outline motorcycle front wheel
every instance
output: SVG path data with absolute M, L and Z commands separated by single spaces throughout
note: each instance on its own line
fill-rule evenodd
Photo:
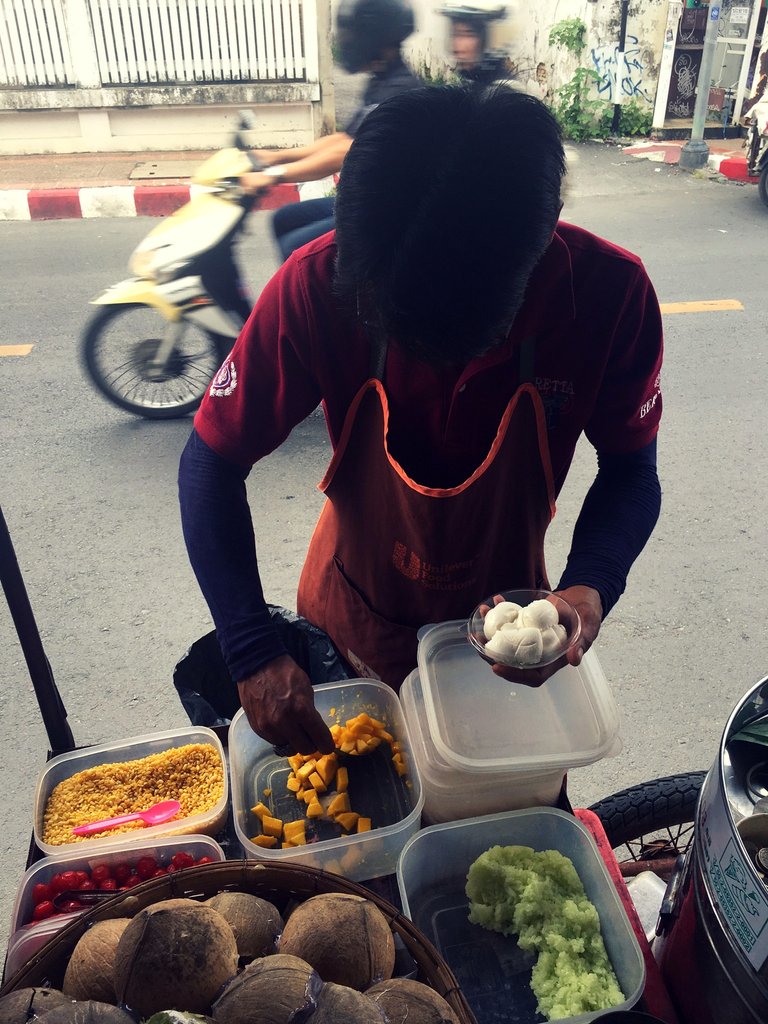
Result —
M 89 323 L 82 341 L 82 359 L 86 372 L 95 386 L 110 402 L 124 410 L 149 419 L 167 419 L 185 416 L 198 407 L 211 380 L 231 345 L 231 341 L 207 332 L 187 321 L 181 322 L 172 353 L 161 373 L 151 365 L 169 324 L 156 309 L 140 304 L 101 306 Z

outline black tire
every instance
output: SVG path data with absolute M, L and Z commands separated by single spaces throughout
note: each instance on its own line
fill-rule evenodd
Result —
M 765 162 L 761 170 L 758 185 L 758 189 L 760 197 L 763 203 L 768 207 L 768 162 Z
M 205 331 L 187 321 L 183 321 L 183 333 L 169 364 L 169 371 L 162 380 L 151 380 L 146 372 L 149 358 L 158 345 L 161 334 L 167 323 L 157 311 L 142 303 L 100 307 L 89 323 L 83 338 L 81 351 L 84 368 L 93 383 L 103 396 L 119 408 L 149 419 L 165 419 L 181 417 L 193 412 L 200 404 L 210 381 L 231 346 L 231 341 Z
M 707 773 L 702 770 L 651 780 L 618 792 L 595 803 L 589 809 L 598 816 L 620 864 L 638 861 L 667 860 L 687 851 L 693 837 L 693 828 L 698 798 Z

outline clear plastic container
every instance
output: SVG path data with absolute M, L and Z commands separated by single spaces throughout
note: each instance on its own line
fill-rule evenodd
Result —
M 127 839 L 124 833 L 121 841 L 101 848 L 97 851 L 84 850 L 77 856 L 70 854 L 61 854 L 43 858 L 32 865 L 25 873 L 18 888 L 11 920 L 11 934 L 22 928 L 37 928 L 44 924 L 58 923 L 59 929 L 72 918 L 68 915 L 31 923 L 33 907 L 32 892 L 35 885 L 39 883 L 47 884 L 55 874 L 66 871 L 91 871 L 98 865 L 106 864 L 111 868 L 123 862 L 134 863 L 142 856 L 153 856 L 162 868 L 167 866 L 174 854 L 184 851 L 189 853 L 197 860 L 203 857 L 209 857 L 217 863 L 225 859 L 224 851 L 214 839 L 204 835 L 175 836 L 160 840 L 151 838 Z
M 261 830 L 251 808 L 261 801 L 268 806 L 272 815 L 285 823 L 304 818 L 305 807 L 285 785 L 291 770 L 286 758 L 275 755 L 272 746 L 252 731 L 241 709 L 231 721 L 228 744 L 232 790 L 233 817 L 236 833 L 248 857 L 270 861 L 292 861 L 334 872 L 357 882 L 393 873 L 399 853 L 407 839 L 418 830 L 423 802 L 422 787 L 402 709 L 394 692 L 381 682 L 357 679 L 314 687 L 315 705 L 328 724 L 341 723 L 363 711 L 383 722 L 405 752 L 409 769 L 407 775 L 401 778 L 395 770 L 385 743 L 369 755 L 347 759 L 350 800 L 353 810 L 372 819 L 372 831 L 340 837 L 333 823 L 319 823 L 317 840 L 301 847 L 282 849 L 262 848 L 250 840 Z
M 555 808 L 535 808 L 432 826 L 418 833 L 405 846 L 398 862 L 397 880 L 405 914 L 427 935 L 451 966 L 479 1024 L 531 1024 L 542 1019 L 536 1012 L 536 1000 L 530 989 L 531 955 L 520 950 L 514 936 L 505 936 L 469 922 L 465 886 L 469 868 L 478 856 L 494 845 L 524 845 L 539 851 L 554 849 L 570 858 L 599 916 L 605 947 L 626 1000 L 614 1009 L 625 1010 L 635 1004 L 642 994 L 645 978 L 645 962 L 629 920 L 592 837 L 581 821 Z M 564 1019 L 573 1024 L 596 1020 L 604 1010 Z
M 565 665 L 538 688 L 510 682 L 498 677 L 467 641 L 466 621 L 453 621 L 424 627 L 419 632 L 418 665 L 430 738 L 442 759 L 453 767 L 477 774 L 485 772 L 539 772 L 583 766 L 618 751 L 619 712 L 594 650 L 587 651 L 579 667 Z
M 212 730 L 202 727 L 189 727 L 110 742 L 59 755 L 48 762 L 39 778 L 35 794 L 34 835 L 37 846 L 45 854 L 79 856 L 82 851 L 90 851 L 113 845 L 119 838 L 122 843 L 127 835 L 137 840 L 164 836 L 198 834 L 216 835 L 225 826 L 228 810 L 228 783 L 224 753 L 221 742 Z M 45 806 L 56 785 L 81 771 L 106 764 L 135 760 L 178 747 L 196 743 L 208 744 L 214 747 L 222 764 L 224 784 L 222 796 L 212 808 L 206 812 L 125 833 L 117 833 L 108 837 L 91 838 L 61 845 L 52 845 L 42 840 Z M 174 794 L 168 793 L 167 798 L 173 798 Z
M 441 758 L 429 734 L 418 670 L 414 670 L 405 681 L 400 691 L 400 698 L 410 733 L 414 758 L 420 774 L 424 798 L 423 818 L 430 823 L 446 822 L 502 811 L 557 803 L 565 775 L 565 770 L 556 768 L 541 772 L 488 772 L 477 774 L 456 769 Z

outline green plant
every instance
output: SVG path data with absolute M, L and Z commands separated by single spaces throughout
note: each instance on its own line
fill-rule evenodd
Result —
M 577 141 L 583 141 L 590 138 L 606 138 L 610 132 L 611 109 L 609 104 L 591 97 L 592 86 L 599 77 L 595 71 L 581 66 L 575 72 L 572 78 L 555 92 L 553 110 L 565 137 Z
M 652 128 L 653 120 L 653 113 L 651 108 L 635 99 L 633 99 L 621 106 L 619 129 L 619 134 L 625 136 L 647 136 Z
M 585 47 L 587 27 L 585 22 L 581 18 L 564 19 L 557 23 L 551 28 L 548 39 L 550 46 L 561 46 L 574 56 L 579 56 Z

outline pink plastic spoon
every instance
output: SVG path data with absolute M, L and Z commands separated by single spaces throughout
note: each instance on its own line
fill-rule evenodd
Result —
M 179 813 L 181 806 L 177 800 L 166 800 L 158 803 L 146 810 L 91 823 L 73 828 L 72 833 L 78 835 L 89 835 L 113 828 L 134 821 L 141 820 L 148 826 L 158 825 L 167 821 Z

